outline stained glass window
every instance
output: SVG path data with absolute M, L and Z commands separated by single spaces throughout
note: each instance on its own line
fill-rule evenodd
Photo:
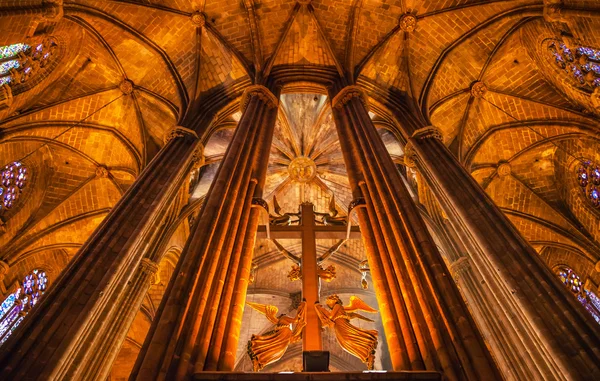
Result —
M 553 40 L 548 43 L 548 49 L 551 54 L 556 65 L 567 72 L 582 86 L 600 87 L 600 51 L 589 47 L 581 46 L 577 47 L 574 51 L 568 47 L 565 43 Z
M 52 40 L 47 40 L 46 42 L 39 44 L 33 48 L 29 45 L 20 43 L 8 46 L 0 47 L 0 86 L 5 85 L 12 86 L 27 81 L 39 68 L 44 67 L 51 58 L 56 45 Z
M 600 192 L 598 188 L 600 185 L 600 167 L 590 161 L 587 160 L 582 163 L 577 172 L 577 181 L 581 188 L 585 196 L 592 204 L 595 208 L 600 208 Z
M 0 175 L 0 212 L 11 208 L 16 200 L 18 199 L 24 187 L 26 186 L 28 178 L 28 169 L 20 162 L 16 161 L 9 164 L 4 167 Z
M 14 292 L 8 295 L 4 301 L 0 306 L 0 345 L 2 345 L 22 321 L 46 290 L 48 281 L 46 273 L 42 270 L 36 269 L 25 277 L 21 287 Z
M 571 268 L 565 266 L 557 268 L 557 274 L 562 283 L 573 293 L 584 307 L 592 316 L 596 321 L 596 322 L 600 324 L 600 299 L 591 291 L 584 288 L 580 278 Z

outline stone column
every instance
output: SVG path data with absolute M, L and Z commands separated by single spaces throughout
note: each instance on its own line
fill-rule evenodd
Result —
M 470 253 L 474 264 L 487 280 L 498 285 L 499 289 L 496 293 L 500 301 L 507 296 L 511 300 L 507 305 L 514 304 L 514 309 L 509 316 L 514 326 L 521 331 L 521 340 L 535 360 L 537 367 L 549 369 L 556 368 L 552 361 L 558 362 L 559 376 L 574 379 L 595 379 L 600 377 L 600 328 L 543 262 L 535 251 L 441 141 L 441 135 L 435 127 L 429 126 L 414 131 L 405 149 L 408 162 L 413 161 L 438 198 L 444 210 L 462 234 L 469 237 L 478 248 Z
M 334 86 L 330 90 L 334 117 L 352 188 L 355 194 L 364 197 L 366 207 L 359 212 L 360 223 L 367 249 L 369 262 L 378 296 L 393 364 L 395 370 L 417 370 L 421 369 L 442 371 L 447 379 L 500 380 L 497 368 L 462 298 L 415 205 L 368 114 L 366 98 L 358 86 L 348 86 L 341 89 Z
M 102 332 L 97 335 L 103 339 L 90 343 L 89 354 L 85 361 L 85 365 L 79 366 L 73 378 L 75 379 L 104 381 L 108 378 L 114 361 L 118 355 L 136 316 L 140 309 L 158 269 L 169 242 L 174 232 L 180 224 L 179 214 L 182 208 L 183 199 L 187 200 L 187 187 L 183 184 L 179 188 L 179 194 L 173 199 L 165 213 L 165 220 L 156 230 L 156 234 L 143 245 L 143 256 L 138 268 L 134 270 L 132 278 L 125 287 L 126 291 L 121 298 L 114 302 L 110 313 L 104 320 L 102 327 Z M 194 151 L 191 164 L 188 168 L 187 174 L 190 167 L 195 168 L 200 163 L 202 158 L 197 154 L 202 151 L 202 146 L 199 144 Z M 180 195 L 184 193 L 184 198 Z
M 94 357 L 92 344 L 105 339 L 103 329 L 106 319 L 116 313 L 115 305 L 127 292 L 126 286 L 140 265 L 145 247 L 161 223 L 171 202 L 187 176 L 193 153 L 198 141 L 196 133 L 184 127 L 176 127 L 171 130 L 168 141 L 79 251 L 49 290 L 5 344 L 0 354 L 0 373 L 7 379 L 70 379 Z
M 223 347 L 228 347 L 229 332 L 227 327 L 229 313 L 239 314 L 239 306 L 232 306 L 231 301 L 236 290 L 235 285 L 248 285 L 237 278 L 249 272 L 251 263 L 244 248 L 246 241 L 256 232 L 252 228 L 257 222 L 257 217 L 253 216 L 252 202 L 264 182 L 268 159 L 277 113 L 278 98 L 263 86 L 255 85 L 248 88 L 242 99 L 241 105 L 243 114 L 216 176 L 206 197 L 205 204 L 178 263 L 131 376 L 132 380 L 190 379 L 196 373 L 207 370 L 217 370 Z

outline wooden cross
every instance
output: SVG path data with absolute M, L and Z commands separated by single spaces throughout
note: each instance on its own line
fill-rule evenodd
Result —
M 270 226 L 270 229 L 265 226 L 259 226 L 257 238 L 286 239 L 302 239 L 302 247 L 301 265 L 302 271 L 302 296 L 306 301 L 306 324 L 303 335 L 303 351 L 322 351 L 322 341 L 320 321 L 313 306 L 319 299 L 319 279 L 318 272 L 319 268 L 316 245 L 316 239 L 360 239 L 360 231 L 358 227 L 336 226 L 317 225 L 313 203 L 306 202 L 301 205 L 299 225 L 285 226 Z M 266 236 L 269 229 L 270 237 Z

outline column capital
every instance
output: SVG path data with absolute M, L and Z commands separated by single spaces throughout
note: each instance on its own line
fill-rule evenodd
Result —
M 409 139 L 405 145 L 404 148 L 404 155 L 403 160 L 406 167 L 410 168 L 414 168 L 416 167 L 416 163 L 417 155 L 414 149 L 413 141 Z
M 432 126 L 428 126 L 418 129 L 412 134 L 411 139 L 417 140 L 421 140 L 425 139 L 432 138 L 439 140 L 443 140 L 443 135 L 441 131 L 437 127 L 430 125 Z
M 353 199 L 350 203 L 348 207 L 348 214 L 355 208 L 357 207 L 366 205 L 366 201 L 364 197 L 360 197 Z
M 457 278 L 459 277 L 463 274 L 469 269 L 471 268 L 471 260 L 467 257 L 462 257 L 450 264 L 450 268 L 452 272 L 456 279 Z
M 343 88 L 333 99 L 331 103 L 333 108 L 341 109 L 343 106 L 353 98 L 356 97 L 360 98 L 366 109 L 369 110 L 369 106 L 368 99 L 362 88 L 356 85 L 351 85 Z
M 205 162 L 204 151 L 204 146 L 200 143 L 198 143 L 192 154 L 192 165 L 193 165 L 192 169 L 198 169 L 204 166 Z
M 171 140 L 176 138 L 188 136 L 192 136 L 194 139 L 198 139 L 198 136 L 195 131 L 192 130 L 181 126 L 177 126 L 170 128 L 165 135 L 164 140 L 165 145 L 167 143 Z
M 253 197 L 251 203 L 254 206 L 258 206 L 263 208 L 268 214 L 269 212 L 269 207 L 267 202 L 262 198 L 258 197 Z
M 240 102 L 240 109 L 243 113 L 250 101 L 250 98 L 255 96 L 265 103 L 269 109 L 277 107 L 279 103 L 278 99 L 269 89 L 264 86 L 260 85 L 253 85 L 246 88 Z
M 140 262 L 140 263 L 139 267 L 142 272 L 146 274 L 153 275 L 157 272 L 159 267 L 158 264 L 148 258 L 143 258 Z

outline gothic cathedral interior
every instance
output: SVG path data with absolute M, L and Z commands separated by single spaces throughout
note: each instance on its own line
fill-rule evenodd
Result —
M 0 380 L 134 380 L 470 380 L 600 380 L 600 0 L 0 0 Z

